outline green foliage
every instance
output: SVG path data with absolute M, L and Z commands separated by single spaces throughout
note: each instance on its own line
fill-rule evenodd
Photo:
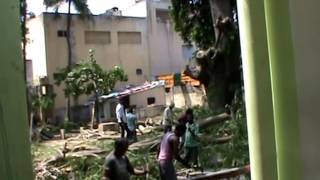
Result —
M 27 29 L 25 25 L 26 25 L 26 21 L 27 9 L 26 10 L 27 5 L 26 0 L 19 0 L 20 12 L 20 25 L 21 29 L 22 41 L 24 44 L 26 41 L 26 37 Z
M 41 143 L 36 142 L 32 142 L 34 143 L 31 143 L 31 153 L 34 162 L 40 162 L 49 159 L 58 154 L 58 151 L 51 147 L 45 145 Z
M 68 2 L 71 1 L 75 8 L 80 14 L 83 17 L 90 15 L 91 13 L 90 9 L 88 7 L 87 0 L 44 0 L 43 2 L 46 7 L 54 7 L 56 10 L 57 11 L 64 2 Z
M 54 99 L 56 95 L 55 94 L 51 94 L 40 96 L 37 94 L 33 94 L 31 95 L 32 103 L 31 101 L 32 105 L 32 106 L 34 110 L 40 107 L 44 110 L 44 111 L 49 110 L 52 108 L 53 108 L 54 104 Z
M 70 121 L 65 121 L 57 128 L 61 129 L 65 129 L 66 132 L 70 132 L 72 130 L 79 129 L 80 127 L 79 123 L 77 123 Z
M 149 180 L 156 180 L 160 179 L 159 174 L 160 174 L 158 166 L 158 161 L 156 158 L 156 154 L 154 153 L 150 153 L 146 150 L 140 149 L 142 150 L 137 150 L 130 152 L 130 150 L 127 154 L 133 166 L 140 169 L 144 169 L 146 168 L 146 164 L 148 161 L 149 165 Z M 145 176 L 131 176 L 131 179 L 136 180 L 144 180 L 146 179 Z M 148 159 L 146 159 L 146 156 L 148 156 Z
M 234 99 L 230 107 L 230 109 L 232 116 L 232 120 L 225 123 L 217 129 L 216 134 L 217 137 L 226 136 L 232 135 L 232 140 L 227 143 L 221 145 L 217 145 L 215 149 L 216 152 L 221 154 L 224 160 L 223 167 L 232 167 L 241 166 L 249 164 L 249 153 L 248 140 L 245 106 L 242 94 L 238 91 L 236 94 Z
M 215 40 L 212 18 L 210 11 L 210 5 L 208 0 L 190 0 L 192 1 L 184 0 L 171 0 L 172 6 L 170 10 L 170 14 L 175 26 L 175 30 L 177 31 L 186 43 L 195 42 L 199 48 L 209 48 L 214 44 Z
M 55 82 L 58 86 L 62 83 L 65 83 L 64 90 L 66 96 L 72 95 L 76 100 L 79 96 L 84 94 L 89 95 L 93 93 L 102 94 L 111 92 L 118 81 L 127 81 L 128 77 L 127 76 L 122 68 L 116 66 L 111 70 L 107 71 L 102 69 L 101 66 L 96 63 L 94 56 L 94 52 L 90 51 L 89 59 L 87 61 L 83 61 L 77 64 L 70 70 L 67 68 L 63 68 L 59 70 L 54 75 Z
M 104 162 L 104 158 L 102 157 L 97 158 L 93 157 L 82 157 L 78 158 L 72 157 L 74 158 L 68 158 L 67 157 L 65 166 L 70 167 L 70 170 L 71 168 L 73 173 L 72 173 L 76 180 L 77 179 L 83 179 L 90 180 L 101 179 L 101 178 L 103 174 L 104 166 L 103 167 Z M 68 179 L 71 176 L 70 173 Z
M 207 106 L 202 106 L 196 105 L 198 106 L 194 106 L 193 109 L 192 107 L 194 115 L 197 119 L 201 119 L 206 118 L 210 116 L 217 115 L 217 112 L 214 111 Z

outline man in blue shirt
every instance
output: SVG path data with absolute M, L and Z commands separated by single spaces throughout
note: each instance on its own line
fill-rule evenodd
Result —
M 128 140 L 131 142 L 129 143 L 135 142 L 137 141 L 136 132 L 136 125 L 137 117 L 134 113 L 134 112 L 133 108 L 129 108 L 129 109 L 126 115 L 127 121 L 127 125 L 130 132 L 128 138 Z

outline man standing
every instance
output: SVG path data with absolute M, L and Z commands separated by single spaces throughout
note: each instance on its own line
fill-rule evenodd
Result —
M 194 116 L 193 114 L 193 110 L 190 108 L 188 108 L 182 116 L 178 119 L 178 123 L 184 125 L 185 127 L 187 123 L 193 120 Z M 181 150 L 184 144 L 185 139 L 185 135 L 184 135 L 182 137 L 181 135 L 180 145 Z
M 133 168 L 128 158 L 125 154 L 127 152 L 129 144 L 128 143 L 127 139 L 125 139 L 121 138 L 121 139 L 116 140 L 114 146 L 115 149 L 106 157 L 105 164 L 105 168 L 104 179 L 107 180 L 129 180 L 131 174 L 136 175 L 144 175 L 148 172 L 146 171 L 138 170 Z
M 133 108 L 129 108 L 129 109 L 126 115 L 127 119 L 127 123 L 129 131 L 130 131 L 128 139 L 130 142 L 131 143 L 132 143 L 137 141 L 136 132 L 136 123 L 137 117 L 134 113 Z
M 197 123 L 196 124 L 192 118 L 187 124 L 186 127 L 185 140 L 184 144 L 186 156 L 185 155 L 185 160 L 188 164 L 190 161 L 194 164 L 192 165 L 198 167 L 198 160 L 199 146 L 200 144 L 199 139 L 200 141 L 199 132 L 199 127 Z
M 178 123 L 185 125 L 192 120 L 193 120 L 194 115 L 193 114 L 193 110 L 190 108 L 188 108 L 182 116 L 178 119 Z
M 125 111 L 124 105 L 124 101 L 122 97 L 121 99 L 120 97 L 119 102 L 116 107 L 116 114 L 117 120 L 121 129 L 121 138 L 124 138 L 125 136 L 125 132 L 127 133 L 127 137 L 129 132 L 127 125 L 127 121 Z
M 177 177 L 173 162 L 174 158 L 175 159 L 183 164 L 184 166 L 189 167 L 189 165 L 180 157 L 179 152 L 179 137 L 181 137 L 185 132 L 186 128 L 183 124 L 178 124 L 175 128 L 174 132 L 167 132 L 163 137 L 161 141 L 159 154 L 158 155 L 159 166 L 160 172 L 160 176 L 161 180 L 177 180 Z
M 163 119 L 162 124 L 164 127 L 164 131 L 165 133 L 172 130 L 173 120 L 173 109 L 175 105 L 172 101 L 171 104 L 167 107 L 165 109 L 163 113 Z

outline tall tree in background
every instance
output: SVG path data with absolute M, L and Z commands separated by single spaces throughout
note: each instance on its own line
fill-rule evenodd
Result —
M 20 9 L 20 18 L 21 34 L 22 40 L 21 38 L 22 44 L 22 53 L 24 65 L 24 71 L 25 81 L 27 81 L 26 68 L 26 46 L 27 40 L 26 36 L 27 32 L 26 24 L 27 16 L 27 5 L 26 0 L 21 0 L 19 1 Z
M 110 70 L 104 70 L 96 61 L 93 50 L 90 50 L 88 59 L 78 63 L 74 65 L 72 69 L 64 68 L 58 70 L 54 75 L 55 84 L 59 86 L 63 83 L 64 85 L 64 92 L 66 96 L 72 96 L 77 103 L 79 96 L 84 95 L 94 95 L 95 99 L 95 105 L 96 119 L 99 123 L 98 111 L 99 113 L 99 105 L 98 96 L 104 94 L 108 94 L 113 91 L 113 89 L 118 81 L 127 81 L 128 77 L 125 73 L 123 69 L 117 66 Z
M 75 63 L 72 59 L 72 55 L 71 38 L 71 20 L 72 22 L 71 6 L 73 5 L 80 15 L 81 17 L 85 17 L 91 14 L 91 12 L 88 7 L 87 0 L 44 0 L 44 3 L 46 7 L 54 7 L 56 10 L 57 13 L 59 8 L 64 2 L 68 3 L 68 13 L 67 18 L 66 31 L 67 35 L 66 36 L 68 52 L 68 63 L 67 68 L 70 70 Z M 71 108 L 70 97 L 68 97 L 67 100 L 67 112 L 68 120 L 70 120 L 71 116 Z
M 22 58 L 24 66 L 24 77 L 26 85 L 27 83 L 27 65 L 26 54 L 27 36 L 28 30 L 26 26 L 26 24 L 27 20 L 35 17 L 35 16 L 32 12 L 28 12 L 27 9 L 27 4 L 26 0 L 19 0 L 20 16 L 21 37 Z M 31 104 L 28 86 L 26 86 L 27 102 L 27 108 L 28 116 L 27 116 L 30 123 L 30 117 L 31 107 L 30 109 Z
M 185 42 L 190 43 L 194 42 L 199 49 L 194 55 L 201 70 L 199 74 L 195 74 L 190 68 L 187 68 L 186 73 L 200 80 L 205 86 L 208 92 L 209 103 L 210 107 L 218 111 L 224 111 L 225 105 L 231 103 L 235 93 L 241 84 L 241 67 L 240 46 L 236 17 L 236 0 L 192 0 L 188 1 L 182 0 L 172 0 L 171 16 L 175 25 L 175 29 L 180 35 Z

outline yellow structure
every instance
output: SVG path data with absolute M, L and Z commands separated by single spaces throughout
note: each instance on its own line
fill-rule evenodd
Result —
M 185 84 L 186 84 L 193 86 L 200 86 L 200 81 L 197 80 L 183 73 L 181 73 L 181 82 Z M 161 75 L 157 77 L 160 80 L 164 80 L 165 82 L 165 88 L 172 88 L 174 85 L 174 75 L 172 74 L 167 74 L 165 75 Z

